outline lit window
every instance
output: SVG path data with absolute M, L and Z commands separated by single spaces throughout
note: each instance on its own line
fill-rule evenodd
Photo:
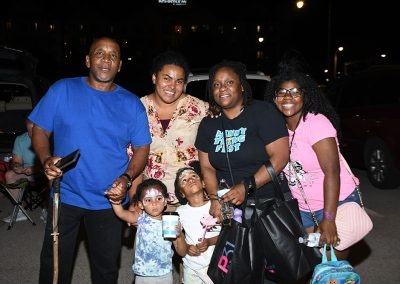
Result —
M 197 25 L 193 25 L 192 27 L 191 25 L 191 31 L 193 32 L 197 32 L 198 28 L 198 26 Z

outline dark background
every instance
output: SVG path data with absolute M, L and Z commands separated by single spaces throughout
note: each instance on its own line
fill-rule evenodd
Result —
M 285 51 L 294 48 L 301 51 L 310 64 L 310 72 L 322 83 L 328 83 L 327 79 L 332 80 L 333 58 L 337 46 L 343 46 L 345 50 L 337 55 L 337 68 L 342 74 L 365 68 L 374 64 L 398 64 L 399 58 L 398 30 L 399 25 L 396 16 L 396 11 L 390 1 L 369 2 L 352 0 L 305 0 L 305 6 L 301 9 L 297 9 L 294 0 L 187 0 L 185 5 L 177 5 L 161 3 L 157 0 L 70 1 L 24 0 L 2 1 L 0 24 L 0 45 L 27 50 L 39 59 L 38 72 L 44 76 L 51 82 L 66 76 L 78 76 L 88 74 L 83 60 L 93 36 L 110 35 L 120 40 L 123 56 L 123 69 L 116 82 L 141 95 L 145 95 L 149 88 L 151 59 L 159 52 L 168 49 L 177 49 L 186 55 L 193 70 L 206 70 L 212 65 L 223 59 L 235 59 L 246 63 L 248 69 L 261 71 L 274 75 L 277 61 Z M 264 37 L 264 42 L 258 43 L 259 36 Z M 331 71 L 327 75 L 322 71 L 327 68 Z M 387 54 L 386 59 L 378 56 L 383 53 Z M 259 32 L 256 28 L 257 24 L 261 27 Z

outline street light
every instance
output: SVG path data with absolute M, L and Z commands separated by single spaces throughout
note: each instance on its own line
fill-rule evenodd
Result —
M 343 51 L 344 50 L 343 46 L 341 46 L 337 48 L 334 53 L 334 57 L 333 72 L 333 78 L 336 79 L 337 77 L 337 65 L 338 57 L 338 53 Z
M 296 4 L 297 8 L 301 9 L 304 5 L 305 4 L 304 1 L 299 0 L 299 1 L 296 2 Z

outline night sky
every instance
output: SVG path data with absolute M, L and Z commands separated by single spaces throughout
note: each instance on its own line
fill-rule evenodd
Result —
M 285 50 L 294 48 L 302 52 L 316 73 L 320 72 L 328 66 L 328 45 L 330 41 L 332 52 L 336 46 L 342 46 L 346 49 L 340 54 L 342 62 L 353 62 L 378 58 L 379 54 L 386 53 L 387 57 L 382 63 L 399 63 L 399 45 L 393 42 L 398 41 L 399 29 L 397 11 L 393 6 L 394 1 L 383 0 L 375 3 L 355 0 L 305 0 L 305 6 L 301 9 L 296 9 L 294 0 L 245 0 L 241 1 L 233 0 L 187 0 L 187 6 L 178 6 L 170 4 L 161 4 L 156 0 L 147 0 L 79 1 L 75 0 L 65 1 L 48 1 L 42 0 L 34 1 L 15 0 L 2 3 L 2 8 L 0 12 L 2 23 L 5 19 L 22 17 L 50 21 L 54 19 L 69 23 L 83 19 L 98 22 L 114 23 L 126 19 L 135 19 L 136 26 L 126 28 L 134 30 L 142 23 L 146 25 L 161 26 L 171 23 L 171 16 L 178 23 L 183 19 L 196 21 L 200 23 L 207 18 L 219 23 L 258 22 L 267 23 L 270 30 L 267 32 L 274 34 L 274 43 L 278 49 L 268 64 L 275 65 L 278 58 Z M 248 55 L 238 52 L 234 55 L 229 53 L 229 43 L 219 45 L 214 40 L 198 38 L 190 38 L 191 42 L 196 44 L 183 43 L 181 47 L 184 54 L 188 57 L 192 68 L 203 67 L 208 67 L 226 56 L 235 57 L 240 60 L 246 61 Z M 331 3 L 331 14 L 330 37 L 328 19 L 329 3 Z M 137 47 L 148 48 L 144 42 L 136 42 Z M 244 40 L 239 45 L 247 46 L 248 42 Z M 244 62 L 249 64 L 251 68 L 258 68 L 250 62 Z M 160 43 L 160 51 L 165 47 L 165 43 Z M 149 45 L 159 44 L 155 39 Z M 273 70 L 273 66 L 266 71 Z M 158 50 L 153 46 L 154 52 Z M 265 44 L 268 44 L 268 37 Z

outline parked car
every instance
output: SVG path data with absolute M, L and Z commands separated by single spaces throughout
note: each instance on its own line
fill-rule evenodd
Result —
M 37 75 L 36 70 L 37 61 L 32 55 L 27 52 L 20 50 L 4 47 L 0 47 L 0 153 L 7 153 L 12 151 L 14 140 L 20 134 L 26 131 L 26 126 L 25 121 L 28 115 L 39 100 L 44 94 L 49 86 L 48 81 Z
M 209 78 L 209 73 L 197 73 L 195 74 L 189 74 L 187 82 L 185 86 L 185 92 L 191 95 L 206 101 L 208 101 L 206 88 L 207 82 Z M 266 75 L 261 72 L 249 72 L 246 77 L 251 86 L 253 94 L 254 99 L 264 100 L 264 92 L 266 87 L 268 83 L 271 79 L 270 76 Z
M 400 80 L 400 66 L 395 67 L 376 67 L 339 80 L 327 88 L 327 94 L 340 116 L 342 133 L 341 150 L 351 166 L 365 168 L 367 172 L 369 179 L 374 186 L 381 189 L 387 189 L 397 187 L 400 183 L 400 127 L 400 89 L 396 87 Z

